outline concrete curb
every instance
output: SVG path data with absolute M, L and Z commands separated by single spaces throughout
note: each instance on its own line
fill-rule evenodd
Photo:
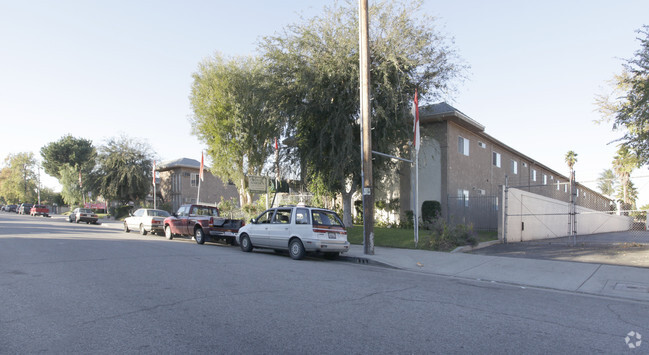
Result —
M 469 252 L 475 250 L 491 246 L 496 244 L 500 244 L 502 242 L 499 240 L 492 240 L 494 241 L 490 241 L 479 243 L 478 245 L 474 246 L 466 245 L 468 246 L 462 246 L 458 247 L 451 251 L 451 253 L 465 252 Z

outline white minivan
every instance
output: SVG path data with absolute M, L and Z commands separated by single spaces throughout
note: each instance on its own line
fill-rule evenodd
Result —
M 302 259 L 307 252 L 322 252 L 327 258 L 335 258 L 342 252 L 348 252 L 350 244 L 347 240 L 347 233 L 344 225 L 338 215 L 332 210 L 301 205 L 296 206 L 282 206 L 266 210 L 256 218 L 251 219 L 251 223 L 247 224 L 239 229 L 237 236 L 237 240 L 243 252 L 250 252 L 254 248 L 272 249 L 278 251 L 288 250 L 290 255 L 294 259 Z

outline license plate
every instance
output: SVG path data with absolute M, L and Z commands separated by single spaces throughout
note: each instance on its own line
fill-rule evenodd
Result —
M 328 238 L 331 239 L 336 239 L 336 233 L 328 232 Z

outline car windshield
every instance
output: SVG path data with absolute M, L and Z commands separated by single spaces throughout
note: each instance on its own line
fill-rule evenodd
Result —
M 312 219 L 314 225 L 331 226 L 335 226 L 344 227 L 344 226 L 337 214 L 335 212 L 323 210 L 312 210 Z
M 82 213 L 88 213 L 88 214 L 92 213 L 92 210 L 91 209 L 87 209 L 83 208 L 85 209 L 79 209 L 79 212 Z
M 149 210 L 148 213 L 149 216 L 164 217 L 169 217 L 170 215 L 169 213 L 163 210 Z

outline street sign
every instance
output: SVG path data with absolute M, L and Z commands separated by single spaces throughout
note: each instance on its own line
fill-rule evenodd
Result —
M 265 193 L 267 190 L 267 177 L 261 176 L 248 176 L 249 190 L 254 193 Z

